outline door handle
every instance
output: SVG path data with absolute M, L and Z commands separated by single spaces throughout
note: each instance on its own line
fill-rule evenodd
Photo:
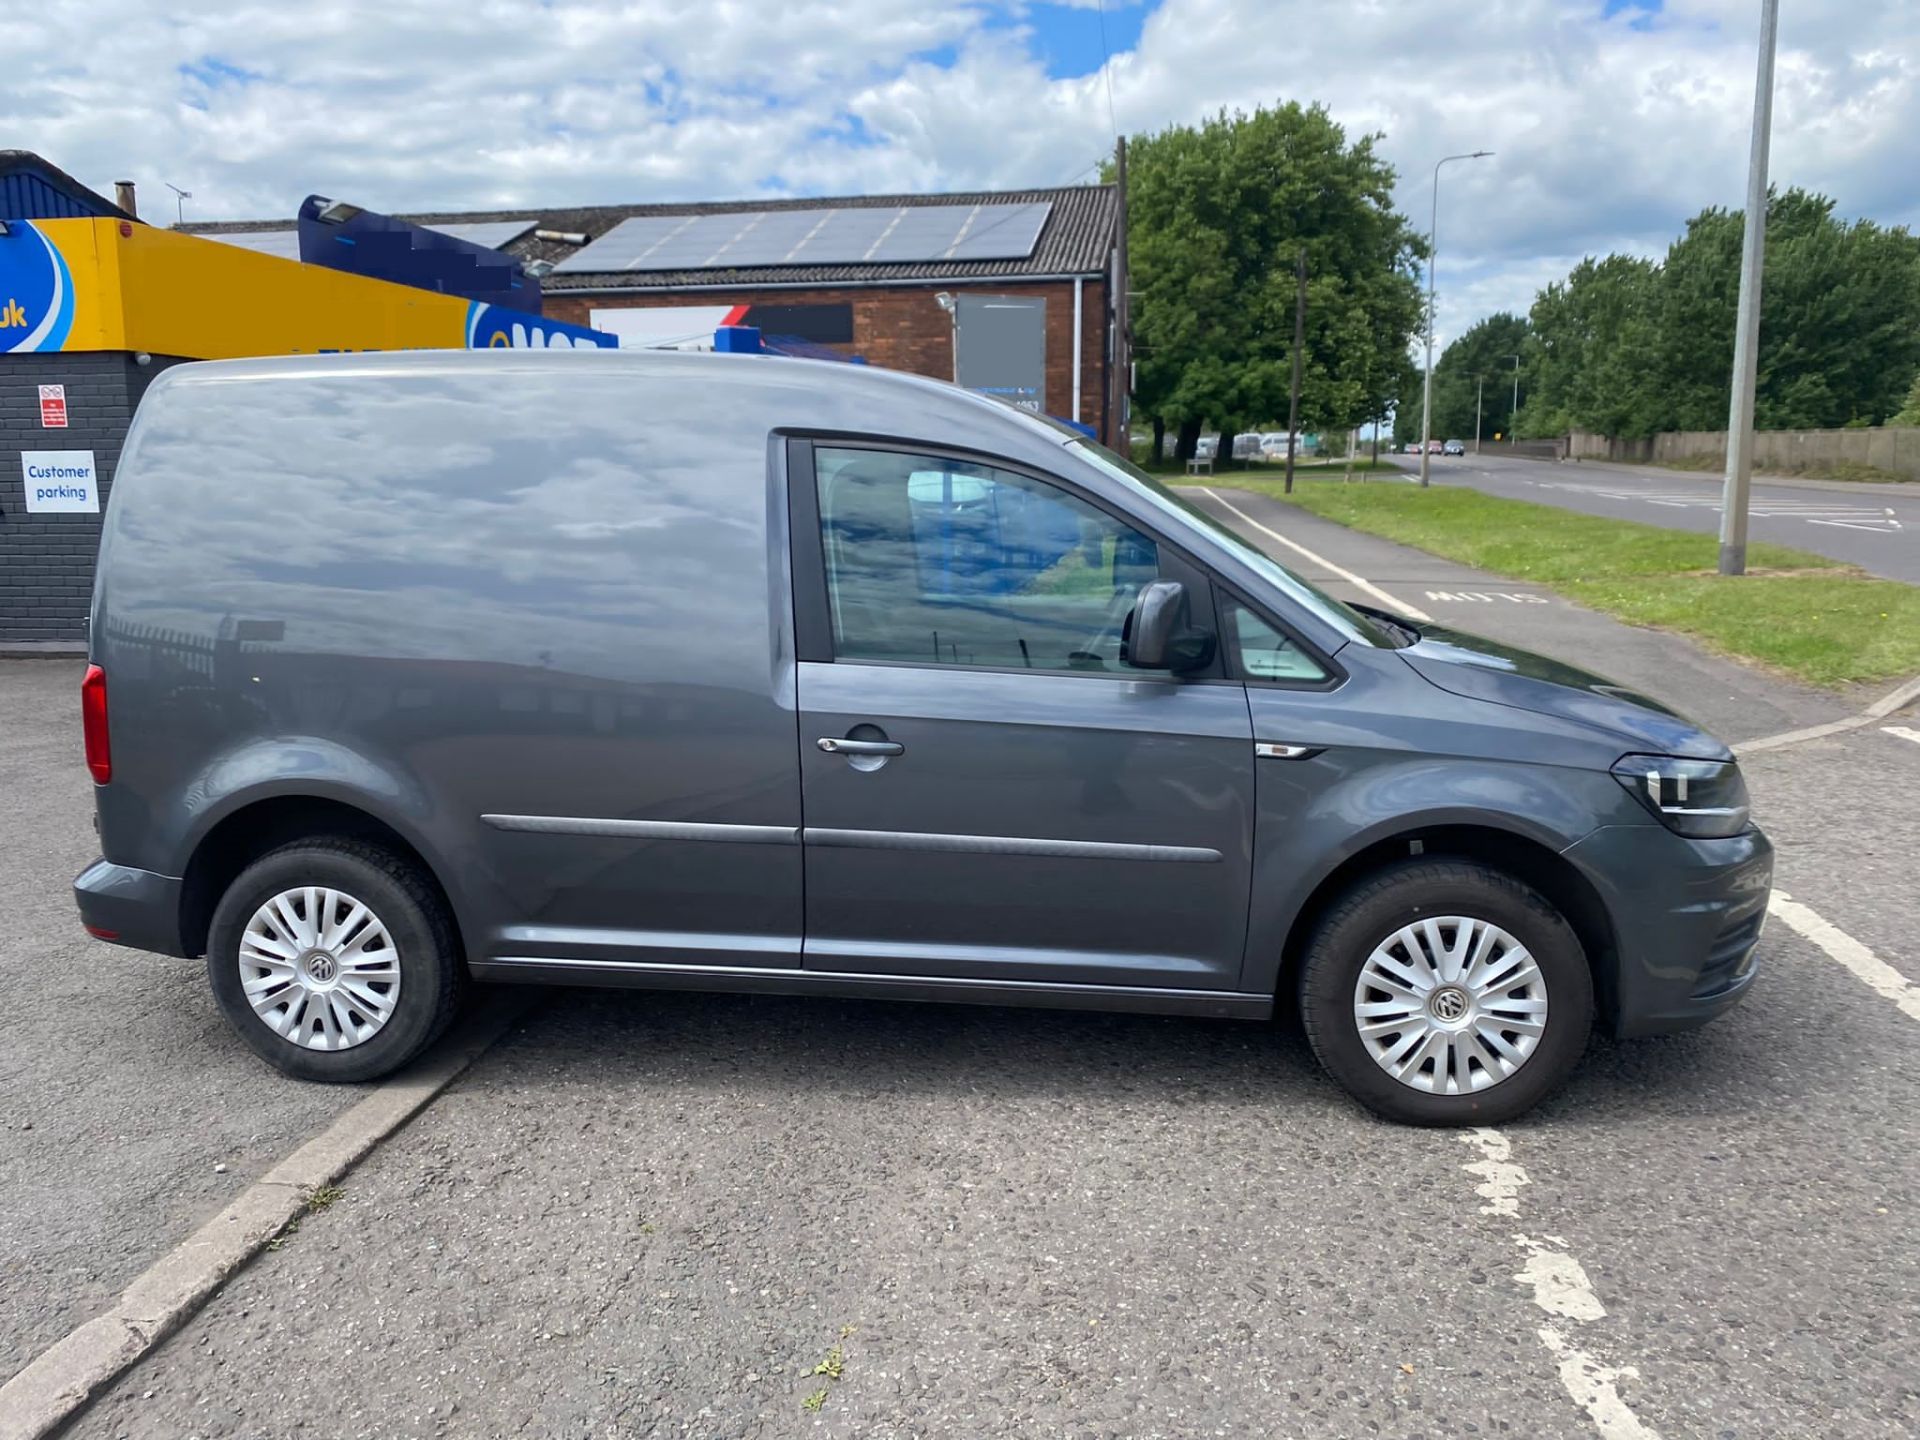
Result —
M 827 753 L 854 756 L 868 756 L 889 757 L 903 755 L 905 746 L 899 742 L 822 737 L 816 742 L 819 749 Z

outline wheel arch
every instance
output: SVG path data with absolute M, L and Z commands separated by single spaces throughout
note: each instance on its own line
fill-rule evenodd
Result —
M 197 838 L 184 871 L 180 905 L 180 933 L 186 954 L 204 955 L 213 913 L 226 889 L 249 864 L 271 850 L 299 840 L 327 836 L 357 839 L 381 846 L 413 864 L 441 902 L 461 956 L 467 954 L 459 914 L 446 883 L 422 846 L 389 820 L 352 801 L 325 794 L 299 791 L 257 795 L 234 803 Z
M 1550 844 L 1515 830 L 1475 821 L 1452 820 L 1410 825 L 1372 839 L 1331 867 L 1316 883 L 1289 923 L 1276 980 L 1276 1005 L 1282 1007 L 1294 1005 L 1305 950 L 1324 913 L 1351 887 L 1387 866 L 1409 858 L 1466 860 L 1501 870 L 1535 890 L 1565 918 L 1579 940 L 1593 978 L 1596 1008 L 1603 1022 L 1610 1025 L 1617 1011 L 1618 937 L 1599 892 L 1579 869 Z

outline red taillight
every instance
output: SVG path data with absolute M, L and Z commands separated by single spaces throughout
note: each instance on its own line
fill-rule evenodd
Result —
M 108 723 L 106 679 L 103 669 L 97 665 L 89 665 L 81 689 L 82 712 L 86 763 L 95 783 L 106 784 L 111 780 L 112 771 Z

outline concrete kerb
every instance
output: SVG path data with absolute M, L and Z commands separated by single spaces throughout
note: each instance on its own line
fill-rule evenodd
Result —
M 1920 698 L 1920 676 L 1916 676 L 1893 690 L 1857 715 L 1840 720 L 1745 742 L 1732 747 L 1737 756 L 1774 750 L 1802 742 L 1847 732 L 1872 725 Z
M 235 1273 L 306 1209 L 317 1188 L 332 1183 L 443 1091 L 530 1010 L 534 993 L 509 990 L 492 995 L 471 1019 L 412 1069 L 384 1084 L 257 1180 L 230 1205 L 132 1282 L 107 1312 L 79 1326 L 33 1359 L 0 1388 L 0 1440 L 40 1440 L 61 1427 L 118 1377 L 182 1325 Z

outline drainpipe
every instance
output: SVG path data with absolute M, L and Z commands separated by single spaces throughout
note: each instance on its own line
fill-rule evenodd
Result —
M 1075 276 L 1073 289 L 1072 396 L 1071 418 L 1076 422 L 1081 422 L 1082 390 L 1082 323 L 1083 283 L 1081 277 Z

